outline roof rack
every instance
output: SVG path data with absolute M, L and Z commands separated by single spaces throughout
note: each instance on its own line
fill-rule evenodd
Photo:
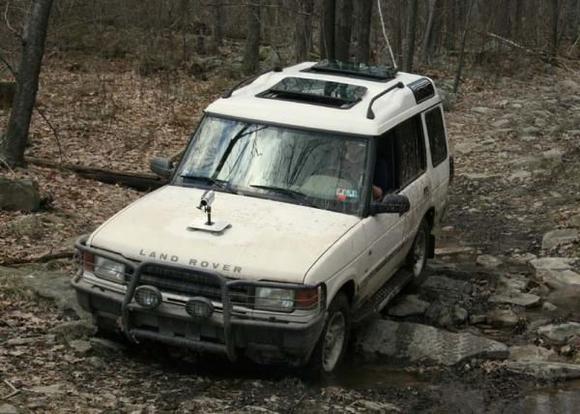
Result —
M 321 105 L 341 109 L 348 109 L 360 102 L 367 92 L 367 88 L 362 86 L 310 78 L 288 77 L 283 79 L 269 89 L 258 94 L 256 96 L 262 98 L 284 100 Z
M 369 80 L 374 81 L 385 82 L 394 79 L 398 71 L 394 68 L 383 66 L 376 66 L 359 63 L 353 63 L 334 60 L 324 60 L 308 68 L 303 70 L 303 72 L 325 73 L 335 75 Z
M 234 92 L 244 86 L 248 85 L 259 77 L 270 72 L 281 72 L 284 70 L 280 67 L 273 67 L 275 68 L 268 69 L 252 76 L 244 79 L 238 83 L 234 85 L 231 89 L 225 92 L 222 96 L 222 98 L 226 99 L 231 97 Z
M 375 115 L 372 109 L 372 107 L 376 100 L 377 100 L 388 93 L 395 89 L 400 88 L 404 88 L 405 85 L 401 82 L 399 82 L 394 85 L 388 88 L 374 97 L 372 99 L 369 104 L 367 112 L 367 119 L 375 119 Z

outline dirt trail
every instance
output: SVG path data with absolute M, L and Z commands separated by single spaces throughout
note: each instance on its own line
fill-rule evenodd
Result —
M 471 359 L 451 368 L 402 363 L 382 359 L 367 361 L 354 355 L 334 378 L 322 382 L 302 377 L 299 371 L 276 367 L 263 367 L 244 362 L 232 365 L 216 357 L 191 355 L 154 344 L 137 347 L 93 336 L 92 325 L 79 319 L 67 305 L 38 297 L 52 294 L 29 286 L 31 272 L 44 279 L 50 274 L 63 274 L 56 263 L 44 267 L 15 270 L 0 268 L 0 396 L 18 393 L 0 402 L 0 412 L 53 412 L 285 412 L 548 412 L 552 409 L 577 406 L 580 383 L 538 389 L 536 379 L 508 371 L 504 362 Z M 528 280 L 524 293 L 537 293 L 544 301 L 547 288 L 533 276 L 526 253 L 580 257 L 578 241 L 543 252 L 539 246 L 544 233 L 557 227 L 573 227 L 579 211 L 580 189 L 580 90 L 568 71 L 557 76 L 540 76 L 524 82 L 506 78 L 496 89 L 469 94 L 446 119 L 455 147 L 457 174 L 450 200 L 450 209 L 433 275 L 470 284 L 470 290 L 450 299 L 430 299 L 426 290 L 406 291 L 430 302 L 428 310 L 412 316 L 384 316 L 394 321 L 429 324 L 445 330 L 475 333 L 513 345 L 540 344 L 562 361 L 575 361 L 575 348 L 566 356 L 561 345 L 550 344 L 536 335 L 537 321 L 568 320 L 571 312 L 564 308 L 550 315 L 541 308 L 524 308 L 490 303 L 490 297 L 502 289 L 501 278 Z M 516 323 L 506 326 L 491 325 L 485 319 L 495 308 L 516 314 Z M 503 262 L 497 266 L 491 259 L 475 259 L 485 253 Z

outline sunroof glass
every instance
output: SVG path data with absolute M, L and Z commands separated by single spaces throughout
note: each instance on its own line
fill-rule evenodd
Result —
M 347 104 L 353 104 L 361 100 L 367 91 L 366 87 L 336 82 L 315 79 L 311 79 L 292 77 L 288 77 L 279 82 L 267 91 L 265 97 L 275 97 L 266 95 L 271 94 L 281 94 L 286 93 L 317 97 L 334 99 L 342 101 Z
M 343 62 L 334 60 L 324 60 L 304 71 L 311 72 L 330 73 L 348 76 L 364 78 L 375 80 L 384 81 L 392 79 L 396 76 L 396 71 L 392 68 L 381 66 L 368 65 L 360 63 Z

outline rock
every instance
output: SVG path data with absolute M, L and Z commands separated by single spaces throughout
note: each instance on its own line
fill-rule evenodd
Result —
M 457 94 L 450 92 L 447 91 L 443 89 L 439 89 L 438 93 L 441 99 L 445 111 L 450 112 L 454 110 L 455 105 L 457 101 Z
M 511 304 L 524 307 L 532 307 L 540 304 L 541 297 L 531 294 L 514 291 L 496 294 L 489 298 L 489 302 L 494 303 L 502 303 Z
M 562 90 L 570 91 L 574 91 L 579 89 L 579 87 L 578 83 L 570 79 L 560 80 L 559 85 Z
M 512 173 L 508 178 L 509 181 L 513 181 L 526 180 L 532 177 L 532 173 L 528 171 L 524 170 L 519 170 L 519 171 Z
M 536 275 L 552 288 L 557 289 L 572 287 L 580 287 L 580 275 L 572 270 L 572 263 L 579 259 L 573 258 L 546 257 L 546 258 L 535 259 L 530 262 L 536 271 Z
M 85 340 L 74 340 L 69 343 L 70 347 L 76 352 L 80 354 L 84 354 L 89 352 L 92 348 L 92 346 L 90 342 Z
M 574 241 L 578 239 L 579 233 L 577 229 L 557 229 L 549 232 L 544 235 L 542 241 L 542 249 L 549 250 L 561 244 L 569 243 Z
M 573 355 L 575 351 L 573 347 L 570 345 L 566 345 L 560 348 L 560 354 L 564 356 L 569 356 Z
M 438 256 L 454 255 L 465 254 L 470 253 L 474 251 L 474 247 L 462 246 L 447 246 L 449 247 L 436 248 L 434 253 Z
M 575 227 L 580 227 L 580 214 L 579 214 L 572 216 L 570 219 L 570 224 Z
M 471 315 L 469 318 L 469 322 L 474 325 L 481 324 L 485 323 L 487 319 L 486 315 L 482 315 L 481 314 L 477 315 Z
M 517 314 L 511 310 L 507 309 L 495 309 L 487 314 L 487 322 L 493 326 L 502 327 L 512 327 L 518 324 L 519 318 Z
M 474 107 L 470 110 L 473 112 L 475 112 L 479 114 L 487 114 L 493 112 L 493 109 L 485 107 Z
M 62 394 L 66 392 L 63 388 L 63 384 L 57 384 L 59 383 L 51 385 L 45 386 L 37 386 L 30 388 L 30 391 L 36 393 L 48 395 L 53 395 Z
M 485 268 L 491 269 L 499 267 L 503 262 L 498 258 L 491 255 L 490 255 L 484 254 L 486 255 L 481 255 L 477 257 L 476 262 L 479 265 Z
M 11 180 L 0 176 L 0 210 L 18 210 L 28 212 L 37 210 L 40 206 L 41 201 L 38 186 L 35 181 L 29 179 Z
M 15 406 L 8 404 L 4 404 L 0 405 L 0 414 L 17 414 L 20 412 L 19 411 Z
M 560 324 L 551 324 L 541 327 L 537 330 L 538 334 L 557 344 L 565 344 L 571 339 L 575 336 L 580 336 L 580 323 L 572 322 L 568 322 Z
M 76 339 L 93 336 L 97 331 L 96 327 L 91 320 L 85 319 L 86 320 L 72 321 L 65 322 L 52 328 L 50 331 L 51 332 L 68 342 L 69 341 Z
M 7 223 L 5 226 L 6 231 L 10 234 L 16 236 L 26 236 L 30 238 L 36 238 L 41 236 L 43 232 L 43 224 L 38 215 L 32 214 L 19 217 Z
M 523 254 L 518 254 L 514 255 L 511 259 L 514 263 L 519 264 L 526 264 L 535 259 L 537 259 L 537 256 L 531 253 L 525 253 Z
M 471 293 L 472 288 L 471 284 L 465 281 L 457 280 L 442 276 L 431 276 L 423 282 L 420 289 L 424 292 L 426 297 L 436 299 L 444 298 L 451 299 L 456 299 L 460 298 L 464 295 L 467 295 Z
M 505 364 L 507 370 L 515 373 L 529 375 L 537 379 L 554 381 L 561 380 L 568 380 L 580 378 L 580 365 L 566 363 L 539 361 L 509 361 Z
M 570 312 L 574 314 L 576 319 L 580 317 L 580 301 L 577 299 L 580 298 L 580 285 L 570 285 L 563 288 L 554 290 L 547 296 L 547 299 L 550 303 L 567 312 Z
M 518 361 L 547 361 L 556 358 L 557 356 L 556 352 L 553 351 L 546 348 L 540 347 L 533 345 L 524 345 L 522 346 L 514 346 L 510 347 L 510 359 Z
M 406 295 L 399 300 L 392 306 L 388 310 L 388 315 L 392 316 L 403 317 L 418 315 L 424 314 L 427 309 L 430 305 L 428 302 L 422 300 L 416 295 Z
M 522 129 L 523 136 L 535 136 L 539 135 L 541 131 L 538 127 L 534 126 L 529 126 Z
M 525 277 L 516 275 L 506 275 L 501 275 L 498 281 L 499 288 L 504 288 L 508 291 L 522 291 L 528 288 L 529 283 L 529 279 Z
M 502 128 L 510 124 L 513 121 L 511 121 L 507 119 L 501 119 L 492 123 L 492 127 L 497 128 Z
M 103 338 L 94 337 L 90 339 L 90 343 L 95 350 L 99 351 L 110 352 L 110 351 L 117 352 L 122 352 L 127 348 L 123 344 Z
M 392 404 L 388 403 L 383 403 L 375 401 L 365 400 L 357 400 L 355 405 L 366 411 L 375 412 L 387 413 L 388 412 L 401 412 L 400 408 Z
M 468 314 L 467 310 L 457 305 L 456 304 L 453 308 L 452 315 L 454 323 L 457 325 L 463 324 L 468 318 Z
M 542 309 L 547 312 L 554 312 L 559 308 L 553 304 L 549 302 L 544 302 L 542 306 Z
M 401 323 L 385 320 L 376 320 L 365 326 L 357 337 L 357 345 L 359 352 L 369 357 L 406 360 L 413 362 L 427 362 L 451 366 L 471 358 L 500 359 L 506 358 L 508 354 L 508 347 L 502 343 L 468 333 L 453 333 L 425 325 L 410 323 Z

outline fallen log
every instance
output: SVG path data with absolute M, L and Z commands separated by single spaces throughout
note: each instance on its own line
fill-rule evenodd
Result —
M 0 261 L 0 266 L 16 266 L 34 263 L 44 263 L 48 262 L 52 260 L 65 259 L 69 259 L 74 257 L 74 251 L 62 251 L 64 252 L 50 253 L 39 256 L 27 257 L 16 259 Z
M 81 166 L 77 165 L 61 163 L 42 158 L 26 157 L 26 162 L 37 166 L 61 170 L 62 171 L 71 171 L 84 178 L 98 181 L 109 184 L 116 184 L 131 188 L 140 191 L 148 191 L 156 189 L 166 184 L 167 180 L 156 175 L 152 174 L 113 171 L 101 168 Z

